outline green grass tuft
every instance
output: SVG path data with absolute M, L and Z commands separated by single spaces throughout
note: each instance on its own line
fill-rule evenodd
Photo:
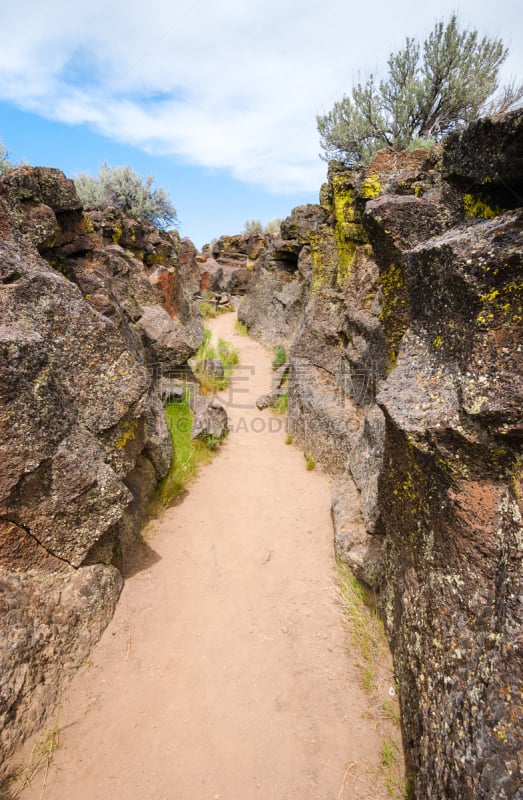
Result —
M 157 503 L 162 507 L 168 506 L 186 487 L 196 476 L 201 465 L 210 463 L 212 456 L 212 451 L 216 448 L 217 443 L 191 439 L 192 423 L 192 413 L 186 396 L 182 402 L 172 402 L 167 404 L 165 409 L 166 419 L 171 438 L 173 449 L 173 455 L 169 471 L 160 484 L 157 491 Z
M 287 360 L 287 356 L 286 351 L 284 346 L 278 345 L 273 349 L 274 354 L 272 362 L 272 369 L 275 370 L 284 365 Z
M 396 762 L 398 758 L 397 744 L 393 740 L 389 739 L 385 739 L 382 744 L 381 753 L 381 763 L 382 767 L 386 769 L 392 767 Z
M 202 393 L 208 395 L 224 389 L 229 385 L 231 378 L 233 369 L 239 362 L 239 354 L 237 349 L 231 344 L 223 339 L 219 338 L 216 347 L 212 341 L 212 334 L 209 329 L 205 329 L 203 341 L 198 350 L 195 356 L 191 359 L 190 363 L 198 379 Z M 218 378 L 205 372 L 205 361 L 209 359 L 220 359 L 223 365 L 224 371 L 224 378 Z
M 284 392 L 275 399 L 272 405 L 272 408 L 276 413 L 284 415 L 287 411 L 288 405 L 288 392 Z
M 249 333 L 247 325 L 240 321 L 241 320 L 236 319 L 234 327 L 236 332 L 240 334 L 248 337 Z
M 217 317 L 223 314 L 229 313 L 235 309 L 229 305 L 225 307 L 221 306 L 207 300 L 200 300 L 197 304 L 201 314 L 204 319 L 212 319 Z

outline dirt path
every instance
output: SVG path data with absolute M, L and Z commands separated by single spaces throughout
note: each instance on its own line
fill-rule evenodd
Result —
M 127 580 L 115 617 L 92 655 L 92 664 L 75 677 L 58 714 L 62 738 L 42 794 L 42 775 L 20 796 L 49 800 L 332 800 L 378 797 L 368 789 L 370 768 L 377 763 L 380 740 L 362 716 L 366 705 L 347 654 L 347 638 L 336 597 L 328 478 L 318 470 L 307 472 L 302 452 L 284 444 L 285 433 L 278 417 L 256 410 L 253 401 L 270 387 L 269 356 L 260 345 L 235 333 L 233 314 L 215 320 L 214 329 L 240 349 L 243 368 L 231 397 L 248 408 L 228 407 L 233 429 L 220 455 L 200 475 L 182 504 L 171 509 L 148 529 L 147 540 L 158 559 Z

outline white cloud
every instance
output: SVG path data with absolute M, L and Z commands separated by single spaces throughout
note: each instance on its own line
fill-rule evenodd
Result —
M 179 155 L 202 166 L 225 168 L 240 179 L 281 191 L 316 190 L 325 170 L 318 158 L 319 145 L 314 116 L 330 107 L 333 101 L 349 88 L 360 69 L 364 72 L 383 66 L 390 50 L 402 44 L 406 34 L 422 37 L 433 27 L 435 17 L 447 16 L 456 6 L 452 0 L 441 5 L 436 15 L 417 0 L 401 0 L 395 4 L 354 2 L 344 0 L 243 0 L 93 0 L 76 6 L 71 13 L 69 0 L 33 0 L 23 3 L 11 3 L 3 10 L 0 34 L 0 97 L 41 114 L 69 123 L 89 123 L 106 136 L 156 152 Z M 521 40 L 521 16 L 515 0 L 501 0 L 493 7 L 478 10 L 475 0 L 462 0 L 459 14 L 463 22 L 518 44 Z M 522 75 L 521 53 L 514 53 L 506 72 Z

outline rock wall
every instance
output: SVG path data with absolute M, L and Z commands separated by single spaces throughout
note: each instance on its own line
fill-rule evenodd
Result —
M 161 374 L 179 368 L 196 349 L 202 337 L 202 323 L 191 298 L 199 282 L 195 254 L 177 235 L 138 225 L 115 209 L 84 214 L 72 184 L 57 170 L 20 167 L 0 178 L 0 497 L 0 764 L 15 745 L 39 725 L 58 697 L 65 680 L 84 659 L 110 619 L 121 588 L 128 556 L 145 516 L 147 503 L 171 461 L 171 445 L 157 383 Z
M 316 206 L 309 205 L 295 209 L 290 218 L 282 224 L 281 237 L 268 239 L 266 246 L 253 267 L 252 280 L 246 296 L 239 309 L 238 318 L 248 326 L 251 333 L 266 344 L 287 344 L 292 341 L 303 314 L 305 303 L 311 288 L 312 268 L 311 241 L 318 231 L 323 229 L 327 215 L 324 210 Z
M 300 295 L 300 312 L 286 316 L 277 298 L 281 283 L 299 282 L 297 272 L 276 266 L 270 276 L 261 264 L 255 269 L 253 286 L 239 312 L 254 334 L 269 344 L 292 335 L 288 426 L 304 448 L 336 476 L 332 500 L 337 552 L 381 595 L 400 693 L 405 754 L 412 796 L 418 799 L 522 798 L 522 577 L 523 533 L 521 520 L 523 349 L 523 112 L 495 120 L 483 120 L 450 137 L 433 153 L 379 153 L 364 174 L 351 173 L 331 163 L 328 184 L 322 188 L 319 207 L 296 210 L 283 227 L 286 237 L 277 247 L 291 249 L 296 263 L 311 259 L 310 276 Z M 295 222 L 305 215 L 314 222 L 300 231 Z M 279 310 L 274 324 L 270 309 Z

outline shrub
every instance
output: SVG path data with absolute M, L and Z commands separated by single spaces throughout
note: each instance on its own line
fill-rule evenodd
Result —
M 10 154 L 5 146 L 1 140 L 0 143 L 0 175 L 9 169 L 13 168 L 15 165 L 10 159 Z
M 366 164 L 378 149 L 386 147 L 405 150 L 415 138 L 429 143 L 440 138 L 452 129 L 476 118 L 484 111 L 491 113 L 503 112 L 520 103 L 523 96 L 523 85 L 505 87 L 489 107 L 486 103 L 498 89 L 498 71 L 509 53 L 501 40 L 485 36 L 480 39 L 477 30 L 459 30 L 457 15 L 452 15 L 448 23 L 438 22 L 428 37 L 421 45 L 412 38 L 407 38 L 404 48 L 389 56 L 387 78 L 379 82 L 372 74 L 365 84 L 359 83 L 352 88 L 351 96 L 345 96 L 325 115 L 316 117 L 325 157 L 339 159 L 351 167 Z
M 160 188 L 152 189 L 154 178 L 150 175 L 144 180 L 132 170 L 130 166 L 112 167 L 104 163 L 100 168 L 98 176 L 94 178 L 84 173 L 79 173 L 74 179 L 78 196 L 86 209 L 100 209 L 112 206 L 119 208 L 125 213 L 141 222 L 149 223 L 159 228 L 169 228 L 177 223 L 177 213 L 166 192 Z
M 280 218 L 275 218 L 267 223 L 265 227 L 265 233 L 274 236 L 279 236 L 281 231 L 281 227 L 282 219 Z
M 244 225 L 243 233 L 247 235 L 255 234 L 259 234 L 263 233 L 263 227 L 260 221 L 252 219 L 254 220 L 247 220 Z

